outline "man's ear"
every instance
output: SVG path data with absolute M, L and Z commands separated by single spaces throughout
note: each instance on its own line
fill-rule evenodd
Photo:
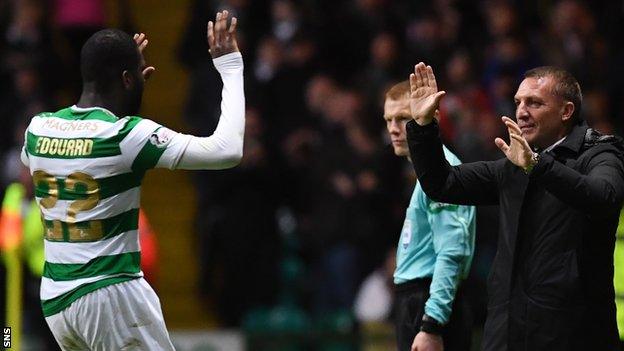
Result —
M 572 116 L 575 110 L 575 107 L 573 103 L 569 101 L 565 101 L 563 106 L 562 109 L 563 109 L 561 118 L 563 122 L 565 122 L 569 120 Z
M 122 73 L 122 81 L 123 79 L 124 88 L 128 89 L 132 88 L 135 83 L 133 78 L 129 71 L 125 70 Z

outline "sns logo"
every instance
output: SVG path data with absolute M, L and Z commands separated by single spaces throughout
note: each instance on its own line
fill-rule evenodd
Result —
M 3 330 L 3 347 L 6 348 L 11 348 L 11 327 L 4 327 Z

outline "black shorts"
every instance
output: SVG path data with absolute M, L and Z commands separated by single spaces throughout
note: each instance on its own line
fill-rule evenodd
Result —
M 425 303 L 429 297 L 429 289 L 431 282 L 431 278 L 424 278 L 409 281 L 395 286 L 395 321 L 398 351 L 409 351 L 416 335 L 420 330 L 421 323 L 424 312 Z M 471 343 L 472 324 L 470 320 L 470 314 L 464 301 L 461 286 L 456 295 L 449 322 L 444 326 L 443 337 L 445 351 L 470 351 Z

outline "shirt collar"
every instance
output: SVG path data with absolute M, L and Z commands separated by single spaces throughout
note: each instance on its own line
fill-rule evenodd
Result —
M 549 151 L 556 149 L 565 148 L 577 154 L 580 151 L 585 139 L 585 134 L 589 128 L 585 122 L 583 122 L 574 126 L 568 135 L 561 140 L 549 147 Z
M 564 137 L 547 148 L 542 152 L 549 152 L 564 141 L 565 140 L 567 136 L 564 136 Z
M 73 105 L 70 107 L 72 111 L 79 113 L 84 113 L 96 110 L 101 110 L 106 113 L 114 117 L 118 117 L 106 108 L 96 106 L 90 107 L 85 108 L 76 106 L 77 105 Z

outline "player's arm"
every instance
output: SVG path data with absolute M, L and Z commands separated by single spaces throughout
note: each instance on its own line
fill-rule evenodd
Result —
M 208 43 L 215 67 L 221 76 L 223 83 L 221 110 L 221 115 L 214 133 L 208 137 L 199 137 L 174 133 L 168 147 L 160 158 L 156 167 L 161 167 L 175 169 L 223 169 L 236 166 L 242 158 L 245 121 L 245 102 L 243 78 L 243 60 L 237 44 L 236 33 L 237 19 L 233 17 L 228 28 L 228 11 L 217 13 L 215 22 L 208 22 L 207 35 Z
M 228 29 L 227 25 L 228 11 L 217 13 L 215 22 L 209 21 L 207 35 L 211 54 L 216 68 L 220 74 L 223 82 L 221 113 L 220 119 L 213 135 L 205 138 L 192 137 L 176 168 L 187 169 L 204 169 L 227 168 L 237 165 L 242 157 L 245 120 L 245 103 L 243 79 L 243 60 L 237 45 L 236 34 L 237 20 L 234 16 Z

